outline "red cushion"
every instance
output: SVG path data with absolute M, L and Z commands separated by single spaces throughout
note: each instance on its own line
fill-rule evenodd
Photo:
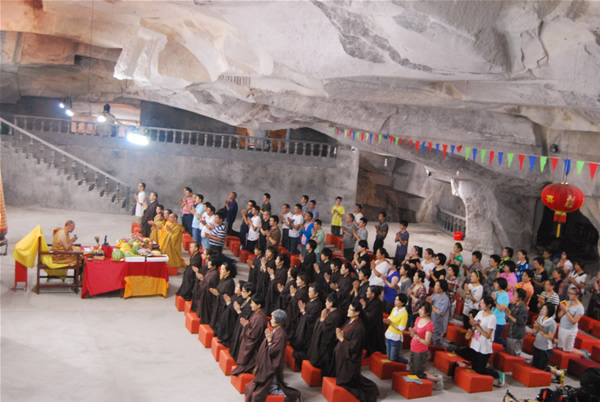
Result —
M 591 358 L 597 362 L 600 362 L 600 346 L 593 346 L 591 352 Z
M 523 341 L 522 350 L 526 353 L 532 355 L 533 353 L 533 345 L 535 341 L 536 337 L 528 334 L 529 335 L 526 335 Z
M 211 347 L 212 339 L 214 335 L 214 331 L 210 328 L 210 326 L 206 324 L 201 324 L 203 325 L 199 325 L 198 334 L 198 338 L 199 340 L 205 348 L 207 348 Z
M 468 346 L 468 341 L 465 337 L 467 332 L 464 328 L 454 325 L 449 325 L 447 330 L 446 337 L 449 341 L 458 345 L 459 346 Z
M 248 255 L 250 255 L 250 252 L 246 250 L 242 250 L 240 253 L 239 258 L 241 262 L 246 263 L 248 259 Z
M 578 323 L 578 327 L 579 329 L 588 333 L 591 333 L 593 327 L 597 325 L 600 325 L 600 321 L 598 321 L 588 316 L 584 315 L 580 319 Z
M 265 401 L 266 402 L 285 402 L 285 396 L 279 395 L 268 395 Z
M 218 341 L 220 340 L 216 337 L 213 337 L 211 341 L 211 353 L 216 361 L 218 362 L 219 361 L 220 351 L 223 350 L 229 350 L 229 348 L 227 348 Z
M 407 399 L 419 398 L 432 396 L 433 387 L 433 383 L 431 381 L 424 379 L 421 380 L 423 384 L 419 384 L 405 381 L 404 377 L 411 374 L 408 372 L 394 372 L 392 379 L 392 389 Z
M 190 311 L 186 313 L 185 314 L 185 326 L 191 334 L 198 334 L 199 324 L 200 326 L 200 320 L 197 316 L 195 312 L 191 311 Z
M 342 387 L 336 384 L 336 379 L 332 377 L 323 377 L 322 388 L 322 394 L 328 402 L 360 402 L 351 393 Z
M 406 364 L 398 362 L 393 362 L 387 358 L 387 356 L 380 354 L 373 354 L 371 357 L 370 367 L 370 371 L 374 373 L 378 377 L 381 379 L 391 379 L 393 374 L 398 371 L 406 371 Z
M 219 359 L 219 366 L 225 375 L 227 376 L 231 375 L 232 370 L 236 367 L 237 367 L 237 365 L 234 360 L 231 356 L 230 356 L 228 348 L 227 350 L 223 350 L 220 352 Z
M 455 362 L 460 361 L 466 362 L 466 360 L 459 356 L 455 353 L 451 353 L 443 351 L 437 351 L 434 356 L 434 367 L 442 372 L 447 375 L 450 375 L 450 370 L 452 366 Z
M 175 303 L 176 308 L 178 312 L 180 312 L 184 311 L 185 305 L 185 299 L 184 299 L 180 296 L 176 296 Z
M 503 372 L 512 372 L 515 364 L 519 364 L 525 362 L 525 358 L 514 356 L 504 352 L 499 352 L 495 354 L 495 358 L 492 362 L 492 366 L 497 369 Z
M 551 385 L 552 378 L 552 374 L 546 371 L 540 370 L 524 363 L 523 363 L 513 365 L 512 377 L 519 382 L 528 387 L 547 387 Z
M 253 381 L 254 377 L 256 377 L 252 374 L 248 373 L 243 373 L 236 376 L 231 376 L 231 383 L 240 394 L 243 394 L 245 390 L 247 384 L 248 384 Z
M 468 393 L 487 392 L 493 390 L 494 379 L 492 376 L 479 374 L 472 370 L 459 367 L 457 367 L 455 371 L 454 381 L 457 385 Z
M 574 345 L 576 349 L 585 350 L 589 352 L 591 352 L 594 346 L 596 346 L 600 345 L 600 341 L 585 334 L 581 332 L 580 331 L 575 340 L 575 345 Z
M 573 376 L 580 379 L 586 369 L 591 367 L 594 368 L 600 368 L 600 363 L 591 360 L 583 359 L 571 359 L 569 361 L 567 370 L 568 374 Z
M 316 368 L 311 364 L 309 360 L 304 360 L 302 364 L 301 376 L 305 381 L 309 387 L 320 387 L 322 383 L 322 373 L 320 369 Z
M 567 352 L 554 348 L 550 360 L 550 365 L 559 367 L 561 369 L 565 369 L 568 367 L 568 363 L 570 359 L 578 359 L 582 358 L 578 355 L 573 353 Z
M 299 372 L 300 368 L 296 365 L 296 361 L 294 357 L 293 358 L 293 353 L 294 351 L 292 347 L 288 345 L 286 347 L 284 359 L 286 364 L 291 370 L 295 372 Z

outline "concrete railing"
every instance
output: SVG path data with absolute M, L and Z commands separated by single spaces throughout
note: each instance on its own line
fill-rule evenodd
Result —
M 466 227 L 466 218 L 449 212 L 437 207 L 437 222 L 442 226 L 443 230 L 451 234 L 457 231 L 465 233 Z
M 271 138 L 262 138 L 231 134 L 208 132 L 193 130 L 185 130 L 155 127 L 141 127 L 143 133 L 147 135 L 151 142 L 167 143 L 228 149 L 232 149 L 283 154 L 298 155 L 313 157 L 336 158 L 337 154 L 337 146 L 325 143 Z M 112 124 L 80 121 L 32 116 L 14 115 L 14 121 L 16 126 L 32 131 L 70 133 L 76 135 L 88 135 L 118 137 L 124 137 L 126 127 Z
M 4 134 L 2 140 L 11 142 L 15 152 L 24 154 L 29 159 L 34 159 L 40 164 L 47 164 L 49 169 L 57 169 L 58 173 L 76 181 L 81 185 L 86 184 L 89 190 L 98 190 L 101 197 L 109 197 L 112 203 L 120 203 L 122 207 L 128 209 L 131 195 L 131 187 L 126 183 L 53 145 L 29 132 L 0 117 L 0 132 Z

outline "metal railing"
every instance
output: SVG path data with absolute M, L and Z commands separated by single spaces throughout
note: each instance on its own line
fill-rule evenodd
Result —
M 449 212 L 437 207 L 437 222 L 442 226 L 443 230 L 451 234 L 457 231 L 465 233 L 466 227 L 466 218 Z
M 337 146 L 325 143 L 272 138 L 263 138 L 232 134 L 208 132 L 195 130 L 185 130 L 155 127 L 141 127 L 144 134 L 148 136 L 151 142 L 177 144 L 249 151 L 281 154 L 310 156 L 328 158 L 337 158 Z M 62 119 L 20 115 L 14 115 L 14 124 L 27 130 L 66 133 L 77 135 L 91 135 L 111 137 L 121 137 L 125 135 L 124 126 L 93 122 L 84 122 Z
M 110 197 L 112 203 L 120 203 L 123 208 L 129 208 L 131 187 L 126 183 L 53 145 L 0 117 L 0 132 L 8 134 L 2 137 L 11 142 L 16 152 L 25 154 L 26 158 L 36 160 L 38 164 L 47 164 L 49 168 L 58 170 L 60 174 L 66 175 L 68 179 L 73 179 L 81 185 L 86 184 L 90 191 L 95 189 L 99 191 L 101 197 Z

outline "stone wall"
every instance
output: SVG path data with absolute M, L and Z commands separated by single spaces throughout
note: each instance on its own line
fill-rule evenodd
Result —
M 337 158 L 306 157 L 299 155 L 283 155 L 256 152 L 155 143 L 143 148 L 136 146 L 118 138 L 105 138 L 54 133 L 35 133 L 35 134 L 96 167 L 130 184 L 134 189 L 138 181 L 147 182 L 147 190 L 159 192 L 159 201 L 168 208 L 179 210 L 178 200 L 182 195 L 183 187 L 188 186 L 204 195 L 206 200 L 220 207 L 231 191 L 236 191 L 241 207 L 250 198 L 262 203 L 262 193 L 269 192 L 272 196 L 272 203 L 278 212 L 282 203 L 298 203 L 303 193 L 316 200 L 324 222 L 330 222 L 329 211 L 337 196 L 343 196 L 345 206 L 353 205 L 355 199 L 358 168 L 358 152 L 348 149 L 338 148 Z M 14 184 L 9 177 L 5 177 L 5 184 L 8 189 Z M 79 209 L 77 199 L 65 207 Z

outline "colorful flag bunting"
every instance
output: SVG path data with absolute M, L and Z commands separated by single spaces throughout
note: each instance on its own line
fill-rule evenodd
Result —
M 399 139 L 401 143 L 401 141 L 399 137 L 396 137 L 395 142 L 396 142 L 396 146 L 399 146 Z
M 535 164 L 537 157 L 535 156 L 529 156 L 530 170 L 532 172 L 533 172 Z
M 518 156 L 520 169 L 522 170 L 525 157 L 525 155 L 519 154 Z
M 393 145 L 394 137 L 390 135 L 389 137 L 390 145 Z
M 488 151 L 484 149 L 482 150 L 481 151 L 481 161 L 482 165 L 484 163 L 487 152 Z
M 545 156 L 541 156 L 540 159 L 540 171 L 543 172 L 546 164 L 547 162 L 547 157 Z
M 443 150 L 443 158 L 446 158 L 447 150 L 448 146 L 447 144 L 443 144 L 442 146 Z
M 451 145 L 451 158 L 453 158 L 455 149 L 455 146 L 453 145 Z
M 475 163 L 476 159 L 477 151 L 479 151 L 475 148 L 473 148 L 473 160 Z
M 571 165 L 571 160 L 569 159 L 563 159 L 565 167 L 565 175 L 568 175 L 570 173 Z
M 597 167 L 598 167 L 598 163 L 595 163 L 589 162 L 590 174 L 592 180 L 593 180 L 596 173 Z
M 514 153 L 508 153 L 507 157 L 508 161 L 508 166 L 510 169 L 512 162 L 512 161 L 514 157 Z
M 553 172 L 555 172 L 558 162 L 558 158 L 553 158 L 555 157 L 551 158 L 551 161 Z
M 461 151 L 462 147 L 462 144 L 461 146 L 457 146 L 456 148 L 456 152 L 459 153 Z
M 577 175 L 580 175 L 583 167 L 584 165 L 584 161 L 578 160 L 576 162 L 577 171 Z
M 422 145 L 421 149 L 422 147 L 422 153 L 426 152 L 425 151 L 426 143 L 424 142 L 423 141 Z
M 439 152 L 439 148 L 440 144 L 438 142 L 436 145 L 436 156 Z
M 470 152 L 471 148 L 470 147 L 466 147 L 465 158 L 466 161 L 469 157 Z M 457 152 L 459 152 L 458 149 Z
M 498 161 L 500 167 L 502 164 L 504 152 L 499 152 L 498 155 Z
M 413 145 L 413 141 L 411 138 L 410 143 L 410 147 L 411 149 Z
M 418 153 L 419 146 L 420 144 L 420 141 L 417 140 L 416 142 L 415 149 Z
M 432 142 L 429 142 L 428 145 L 428 149 L 430 153 L 432 149 Z

